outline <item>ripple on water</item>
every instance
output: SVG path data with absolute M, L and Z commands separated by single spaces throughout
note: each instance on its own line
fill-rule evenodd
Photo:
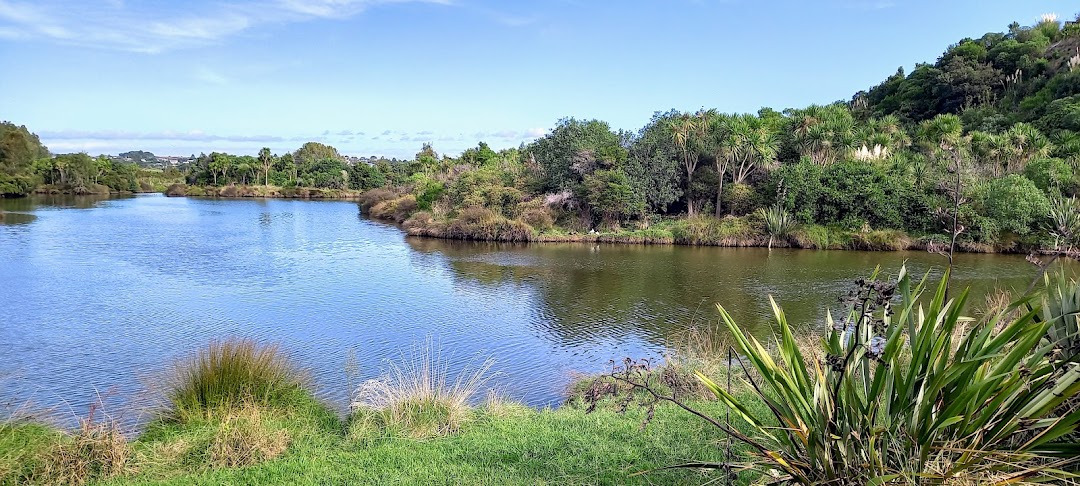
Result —
M 776 296 L 797 325 L 820 321 L 824 306 L 877 263 L 894 272 L 906 258 L 919 273 L 941 262 L 928 255 L 565 244 L 533 245 L 470 243 L 406 237 L 395 227 L 358 218 L 356 203 L 327 201 L 189 199 L 148 196 L 101 201 L 0 201 L 0 209 L 14 210 L 0 226 L 0 286 L 5 300 L 0 325 L 0 404 L 30 401 L 71 421 L 101 396 L 115 412 L 145 408 L 160 398 L 160 377 L 175 360 L 192 354 L 215 338 L 250 337 L 277 344 L 313 373 L 318 394 L 344 408 L 351 384 L 384 373 L 388 361 L 431 339 L 441 348 L 452 373 L 489 356 L 495 360 L 493 384 L 505 395 L 533 405 L 557 405 L 575 373 L 604 371 L 610 361 L 630 357 L 660 357 L 668 343 L 695 322 L 716 322 L 715 302 L 721 302 L 749 329 L 765 333 L 769 327 L 768 293 Z M 986 287 L 1016 281 L 1029 270 L 1021 257 L 963 256 L 957 260 L 957 280 Z M 345 376 L 350 351 L 358 357 L 360 376 Z M 135 422 L 139 415 L 125 411 L 122 418 Z

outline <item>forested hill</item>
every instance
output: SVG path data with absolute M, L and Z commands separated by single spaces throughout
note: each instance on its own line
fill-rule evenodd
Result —
M 894 115 L 905 122 L 919 122 L 944 113 L 960 114 L 966 129 L 999 133 L 1022 121 L 1059 140 L 1072 140 L 1080 129 L 1080 76 L 1075 72 L 1080 65 L 1080 24 L 1071 21 L 1062 27 L 1053 17 L 1046 17 L 1043 22 L 1027 29 L 1014 22 L 1006 33 L 988 33 L 976 39 L 966 38 L 951 47 L 933 64 L 920 64 L 906 77 L 902 69 L 877 86 L 854 95 L 851 106 L 859 119 Z
M 227 195 L 252 193 L 223 189 L 231 184 L 260 185 L 265 196 L 294 193 L 277 189 L 305 187 L 343 191 L 371 191 L 361 204 L 370 215 L 400 221 L 410 233 L 439 237 L 507 240 L 559 240 L 597 233 L 615 240 L 730 245 L 787 245 L 808 248 L 922 248 L 954 243 L 971 250 L 1027 251 L 1038 248 L 1072 248 L 1080 231 L 1080 210 L 1074 198 L 1080 186 L 1080 23 L 1048 17 L 1031 26 L 1010 25 L 1007 31 L 960 40 L 932 64 L 919 64 L 909 75 L 901 71 L 847 101 L 782 110 L 764 108 L 755 113 L 725 113 L 724 108 L 659 112 L 639 131 L 614 130 L 602 120 L 562 119 L 543 137 L 520 147 L 496 151 L 483 142 L 457 155 L 440 154 L 428 143 L 409 161 L 349 159 L 334 148 L 313 142 L 279 156 L 264 148 L 257 156 L 204 153 L 182 168 L 183 186 L 175 194 Z M 7 123 L 0 127 L 0 193 L 23 194 L 40 183 L 130 185 L 127 176 L 106 183 L 87 158 L 37 158 L 44 149 L 28 131 Z

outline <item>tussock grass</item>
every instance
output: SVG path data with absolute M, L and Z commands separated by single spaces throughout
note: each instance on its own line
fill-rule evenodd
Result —
M 217 431 L 206 450 L 206 464 L 211 467 L 240 467 L 254 465 L 277 457 L 286 451 L 290 440 L 290 435 L 287 430 L 275 427 L 266 419 L 267 412 L 257 405 L 248 403 L 240 407 L 235 408 L 225 415 Z
M 675 222 L 671 227 L 671 233 L 675 243 L 690 245 L 705 245 L 735 247 L 763 246 L 767 239 L 760 230 L 751 225 L 748 218 L 742 218 L 730 216 L 721 219 L 717 219 L 710 216 L 696 216 Z
M 412 438 L 427 438 L 451 435 L 459 430 L 472 414 L 471 404 L 492 376 L 489 372 L 494 360 L 489 359 L 474 368 L 462 370 L 454 379 L 450 377 L 448 361 L 429 342 L 424 346 L 414 349 L 412 356 L 404 357 L 399 361 L 391 361 L 385 377 L 366 381 L 357 388 L 350 407 L 354 412 L 351 429 L 368 430 L 373 426 L 388 431 L 398 431 Z
M 128 472 L 131 465 L 132 451 L 126 438 L 115 423 L 95 423 L 90 419 L 84 419 L 77 431 L 56 441 L 46 453 L 41 469 L 34 474 L 50 484 L 85 484 L 93 480 L 112 478 Z
M 167 397 L 170 408 L 169 419 L 183 421 L 195 416 L 205 416 L 217 409 L 243 405 L 249 403 L 264 406 L 287 406 L 297 393 L 307 388 L 307 375 L 296 367 L 275 345 L 264 345 L 248 339 L 235 339 L 215 342 L 188 359 L 179 362 L 174 371 Z
M 81 420 L 79 428 L 69 433 L 43 424 L 26 422 L 9 422 L 0 424 L 0 484 L 49 484 L 80 485 L 113 478 L 134 471 L 132 447 L 114 422 L 94 422 L 92 417 Z

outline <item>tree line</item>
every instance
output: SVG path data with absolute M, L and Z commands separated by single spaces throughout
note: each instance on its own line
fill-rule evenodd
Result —
M 882 82 L 843 101 L 779 111 L 766 107 L 754 113 L 726 113 L 719 109 L 658 112 L 638 131 L 615 130 L 603 120 L 562 119 L 542 139 L 498 152 L 482 142 L 456 156 L 440 155 L 428 143 L 410 160 L 350 161 L 331 146 L 311 141 L 294 152 L 277 155 L 264 147 L 256 156 L 204 153 L 181 169 L 181 178 L 189 185 L 252 184 L 381 192 L 367 201 L 374 214 L 412 222 L 418 233 L 439 234 L 459 221 L 510 226 L 532 236 L 598 232 L 643 232 L 677 240 L 689 230 L 710 232 L 712 240 L 771 232 L 777 218 L 799 227 L 797 238 L 816 241 L 886 230 L 926 240 L 943 235 L 966 244 L 990 246 L 1045 245 L 1054 218 L 1080 188 L 1080 23 L 1048 17 L 1031 26 L 1010 25 L 1007 31 L 964 39 L 949 47 L 935 63 L 918 64 L 908 75 L 902 69 Z M 108 172 L 93 168 L 99 162 L 78 156 L 42 164 L 48 153 L 26 129 L 5 123 L 0 150 L 0 193 L 18 194 L 39 183 L 101 182 Z M 498 238 L 465 229 L 457 236 Z

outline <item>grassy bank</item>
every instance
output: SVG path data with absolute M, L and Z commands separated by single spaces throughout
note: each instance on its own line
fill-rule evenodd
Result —
M 190 196 L 195 197 L 212 197 L 235 198 L 253 197 L 266 198 L 330 199 L 355 199 L 360 197 L 361 192 L 352 190 L 299 187 L 285 187 L 270 185 L 240 185 L 232 184 L 224 186 L 196 186 L 184 184 L 172 184 L 161 191 L 167 196 L 174 197 Z
M 272 459 L 249 465 L 213 455 L 216 436 L 226 433 L 225 418 L 215 418 L 196 424 L 153 427 L 130 444 L 129 458 L 117 474 L 91 476 L 91 484 L 597 484 L 700 484 L 713 477 L 689 471 L 668 471 L 633 477 L 636 472 L 697 459 L 721 460 L 723 452 L 717 447 L 703 453 L 701 441 L 723 439 L 717 431 L 672 406 L 659 407 L 649 427 L 639 428 L 646 411 L 632 407 L 625 415 L 607 409 L 588 414 L 579 409 L 535 410 L 511 404 L 474 409 L 467 425 L 453 436 L 430 439 L 415 439 L 377 430 L 363 431 L 340 422 L 315 407 L 297 416 L 263 414 L 256 419 L 229 419 L 233 430 L 244 426 L 272 436 L 260 443 L 269 457 L 283 440 L 286 448 Z M 57 479 L 34 471 L 46 471 L 59 442 L 76 440 L 39 425 L 21 424 L 0 432 L 0 457 L 9 458 L 0 468 L 17 466 L 28 475 L 12 478 L 10 472 L 3 484 L 50 483 Z
M 833 250 L 885 251 L 926 250 L 934 243 L 947 245 L 946 235 L 910 235 L 900 230 L 863 228 L 850 229 L 837 226 L 797 225 L 782 234 L 771 234 L 762 215 L 757 213 L 719 218 L 704 216 L 659 219 L 648 224 L 635 227 L 604 227 L 585 229 L 571 219 L 559 217 L 549 209 L 538 205 L 525 205 L 510 218 L 484 207 L 473 207 L 456 210 L 425 210 L 420 208 L 415 196 L 410 194 L 400 195 L 387 189 L 375 189 L 359 196 L 362 211 L 372 218 L 397 223 L 410 235 L 445 239 L 516 242 L 572 242 L 735 247 L 766 247 Z M 987 245 L 964 240 L 958 241 L 958 251 L 982 253 L 1021 253 L 1039 250 L 1040 242 L 1030 239 L 1009 238 L 996 245 Z
M 242 341 L 216 344 L 180 366 L 165 395 L 168 404 L 137 437 L 125 437 L 112 424 L 89 417 L 76 430 L 65 430 L 35 422 L 14 419 L 0 425 L 0 484 L 655 484 L 700 484 L 718 476 L 684 469 L 638 473 L 692 460 L 723 460 L 721 431 L 673 406 L 661 405 L 652 410 L 635 405 L 628 407 L 615 397 L 601 400 L 595 410 L 587 412 L 590 381 L 582 381 L 574 390 L 576 398 L 560 409 L 535 409 L 497 399 L 479 400 L 486 364 L 459 381 L 438 372 L 441 364 L 429 354 L 414 364 L 403 366 L 380 384 L 391 387 L 390 401 L 355 407 L 344 419 L 309 393 L 302 370 L 298 370 L 276 349 Z M 700 394 L 692 403 L 710 413 L 720 414 L 722 406 Z M 370 383 L 361 386 L 356 399 L 362 401 Z

